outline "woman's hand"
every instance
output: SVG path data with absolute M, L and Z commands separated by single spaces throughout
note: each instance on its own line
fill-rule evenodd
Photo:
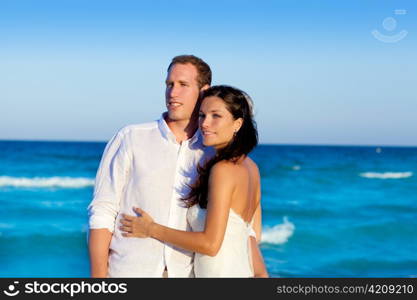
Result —
M 133 216 L 122 214 L 121 225 L 119 228 L 121 230 L 124 237 L 132 237 L 145 238 L 150 237 L 150 228 L 154 222 L 151 216 L 146 213 L 146 212 L 139 208 L 134 208 L 134 210 L 139 216 Z

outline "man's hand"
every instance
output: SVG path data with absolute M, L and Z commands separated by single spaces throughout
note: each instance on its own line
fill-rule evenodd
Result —
M 132 237 L 145 238 L 150 237 L 150 228 L 154 222 L 151 216 L 146 213 L 146 212 L 139 208 L 132 209 L 139 215 L 137 216 L 133 216 L 122 214 L 121 225 L 119 228 L 122 232 L 122 236 L 127 237 Z

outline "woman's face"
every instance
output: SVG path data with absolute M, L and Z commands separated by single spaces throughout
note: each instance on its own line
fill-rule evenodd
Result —
M 230 112 L 227 110 L 226 105 L 222 99 L 214 96 L 210 96 L 203 99 L 200 109 L 199 118 L 199 123 L 200 129 L 203 135 L 203 142 L 205 146 L 212 146 L 217 149 L 220 149 L 226 146 L 232 139 L 235 131 L 237 132 L 242 124 L 242 118 L 235 120 Z

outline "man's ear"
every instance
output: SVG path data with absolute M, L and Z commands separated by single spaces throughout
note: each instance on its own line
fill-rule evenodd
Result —
M 210 85 L 207 84 L 205 85 L 200 89 L 200 93 L 208 89 L 209 87 L 210 89 Z
M 205 85 L 200 89 L 199 96 L 199 100 L 203 100 L 201 98 L 203 94 L 203 92 L 209 88 L 210 88 L 210 85 L 207 84 Z

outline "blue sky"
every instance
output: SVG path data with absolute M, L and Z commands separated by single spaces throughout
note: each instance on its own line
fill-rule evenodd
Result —
M 121 126 L 158 119 L 164 108 L 164 83 L 167 66 L 173 56 L 180 54 L 195 54 L 208 62 L 213 69 L 213 84 L 230 84 L 247 91 L 254 100 L 261 143 L 296 144 L 396 145 L 417 145 L 417 74 L 416 1 L 410 1 L 288 1 L 145 1 L 37 1 L 1 0 L 0 6 L 0 139 L 107 141 Z M 371 34 L 374 29 L 387 36 L 395 36 L 406 30 L 408 35 L 394 43 L 381 42 Z

